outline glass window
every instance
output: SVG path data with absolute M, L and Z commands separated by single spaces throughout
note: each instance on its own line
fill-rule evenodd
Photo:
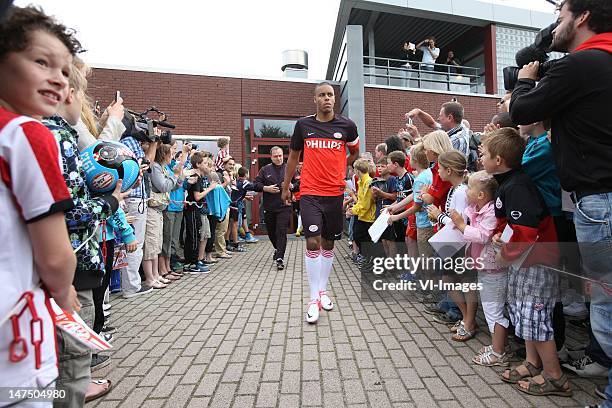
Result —
M 272 119 L 253 119 L 254 137 L 259 138 L 272 138 L 291 139 L 296 122 L 296 120 Z
M 244 118 L 243 123 L 244 121 L 244 135 L 246 143 L 246 150 L 247 156 L 250 152 L 251 148 L 250 127 L 250 119 L 248 118 Z
M 258 144 L 257 149 L 258 147 L 257 153 L 261 155 L 270 155 L 271 153 L 271 148 L 277 145 L 269 144 L 271 145 Z M 286 157 L 289 153 L 289 146 L 286 144 L 282 144 L 284 145 L 277 146 L 282 148 L 284 154 Z

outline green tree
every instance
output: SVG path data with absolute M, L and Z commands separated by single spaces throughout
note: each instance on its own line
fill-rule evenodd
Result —
M 264 138 L 290 138 L 290 135 L 278 126 L 269 125 L 265 123 L 261 126 L 259 133 L 259 137 Z

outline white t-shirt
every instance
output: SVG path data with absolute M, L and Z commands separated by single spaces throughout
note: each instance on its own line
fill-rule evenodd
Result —
M 40 278 L 34 264 L 33 252 L 26 224 L 72 207 L 72 201 L 60 168 L 59 148 L 52 134 L 39 121 L 15 114 L 0 107 L 0 243 L 0 280 L 2 284 L 2 295 L 0 299 L 0 319 L 5 322 L 0 327 L 0 387 L 45 387 L 58 376 L 57 363 L 56 335 L 49 298 L 40 286 Z M 5 320 L 23 295 L 28 292 L 32 295 L 32 308 L 27 308 L 18 319 L 19 336 L 25 340 L 26 355 L 20 362 L 9 361 L 9 348 L 14 338 L 11 320 Z M 40 347 L 40 368 L 35 367 L 35 348 L 31 341 L 43 337 Z M 42 335 L 36 329 L 32 335 L 31 324 L 34 312 L 41 319 Z M 21 354 L 22 348 L 16 347 Z
M 462 214 L 465 220 L 466 218 L 463 214 L 465 209 L 468 205 L 467 198 L 467 184 L 460 184 L 459 186 L 453 187 L 449 190 L 446 201 L 444 211 L 438 216 L 437 220 L 440 225 L 445 225 L 449 223 L 452 223 L 452 219 L 450 217 L 451 210 L 455 210 L 460 214 Z
M 432 66 L 434 64 L 440 53 L 440 49 L 438 48 L 433 48 L 430 53 L 429 47 L 425 46 L 421 46 L 419 49 L 423 52 L 422 63 Z M 433 57 L 432 55 L 433 52 Z

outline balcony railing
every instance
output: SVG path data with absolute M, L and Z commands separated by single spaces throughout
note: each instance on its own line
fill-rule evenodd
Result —
M 422 62 L 388 58 L 372 57 L 364 57 L 364 83 L 410 88 L 431 89 L 443 91 L 471 93 L 485 93 L 484 74 L 480 68 L 473 67 L 441 64 L 427 64 Z

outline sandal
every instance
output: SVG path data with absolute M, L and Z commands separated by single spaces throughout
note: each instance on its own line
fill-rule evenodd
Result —
M 450 331 L 454 333 L 458 331 L 458 329 L 464 325 L 464 323 L 461 319 L 454 324 L 454 325 L 450 327 Z
M 487 352 L 493 351 L 493 346 L 492 344 L 490 345 L 484 346 L 478 350 L 477 355 L 483 354 Z M 504 353 L 508 355 L 510 357 L 512 353 L 511 352 L 511 348 L 509 344 L 507 344 L 504 349 Z
M 544 379 L 544 383 L 540 384 L 536 383 L 532 378 L 528 378 L 528 388 L 521 387 L 519 383 L 515 384 L 515 388 L 525 393 L 536 396 L 543 396 L 552 395 L 564 397 L 571 397 L 573 393 L 570 387 L 567 376 L 564 372 L 559 379 L 555 379 L 544 371 L 541 374 Z M 565 386 L 567 383 L 567 389 Z
M 89 402 L 99 398 L 107 394 L 111 391 L 112 387 L 112 383 L 110 379 L 99 379 L 97 380 L 92 380 L 90 386 L 91 384 L 96 385 L 104 385 L 108 384 L 108 387 L 104 389 L 100 392 L 96 394 L 90 395 L 85 397 L 85 402 Z
M 162 275 L 163 278 L 170 281 L 176 281 L 181 279 L 181 277 L 176 275 L 172 273 L 169 273 L 165 275 Z
M 464 325 L 460 325 L 456 333 L 451 336 L 451 339 L 458 342 L 465 342 L 475 337 L 477 330 L 478 329 L 475 329 L 471 331 L 466 330 Z
M 509 366 L 508 355 L 505 353 L 500 355 L 496 353 L 492 350 L 478 355 L 473 357 L 472 362 L 478 365 L 489 367 L 498 366 Z
M 542 370 L 542 367 L 536 367 L 527 361 L 525 361 L 520 365 L 524 366 L 528 370 L 529 374 L 524 375 L 520 374 L 517 370 L 518 366 L 512 369 L 508 368 L 503 372 L 509 371 L 509 377 L 507 378 L 502 375 L 500 376 L 502 381 L 512 384 L 516 384 L 520 380 L 525 378 L 532 377 L 539 375 Z

